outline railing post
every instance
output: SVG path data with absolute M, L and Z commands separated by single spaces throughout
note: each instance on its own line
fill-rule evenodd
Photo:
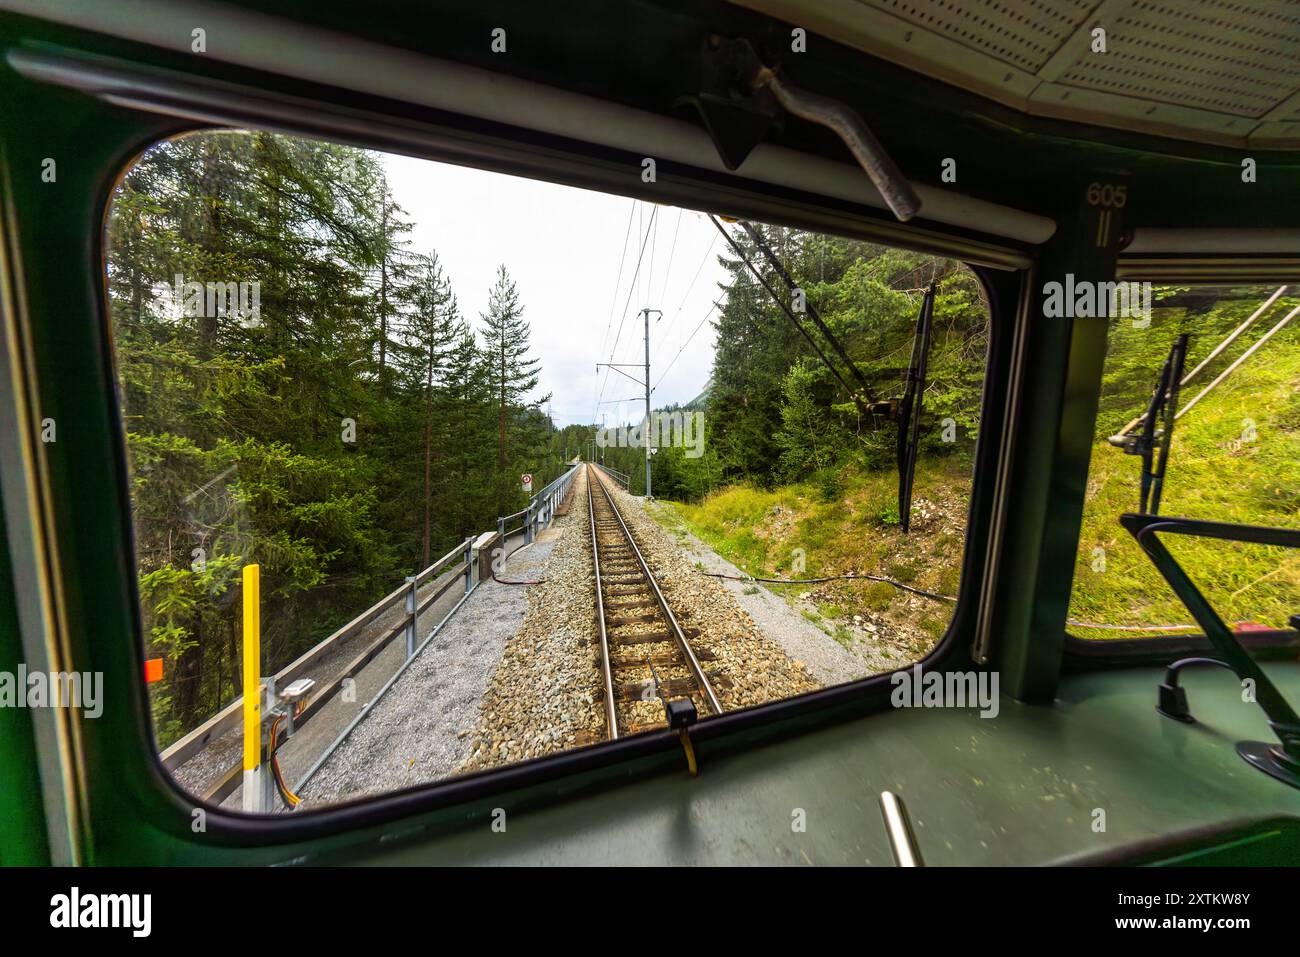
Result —
M 504 548 L 505 532 L 505 520 L 503 517 L 499 517 L 497 526 L 499 535 L 501 539 L 501 544 Z
M 407 576 L 406 580 L 408 587 L 406 601 L 407 622 L 406 627 L 406 656 L 409 660 L 415 654 L 417 619 L 416 613 L 417 603 L 417 576 Z
M 242 569 L 243 632 L 243 716 L 244 720 L 242 794 L 243 811 L 254 813 L 265 813 L 272 810 L 270 777 L 263 761 L 263 744 L 261 732 L 264 689 L 261 677 L 260 610 L 260 565 L 250 563 Z
M 472 592 L 474 586 L 473 537 L 471 536 L 465 540 L 465 560 L 466 564 L 465 579 L 465 594 Z

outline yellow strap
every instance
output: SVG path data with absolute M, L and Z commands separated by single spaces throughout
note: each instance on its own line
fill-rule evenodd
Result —
M 678 729 L 678 735 L 684 749 L 687 759 L 688 767 L 690 775 L 694 777 L 698 775 L 698 768 L 692 742 L 687 729 L 683 727 Z

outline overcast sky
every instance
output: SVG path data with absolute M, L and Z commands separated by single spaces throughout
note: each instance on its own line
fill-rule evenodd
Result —
M 542 360 L 538 396 L 552 393 L 551 409 L 556 426 L 597 421 L 603 412 L 610 424 L 640 418 L 643 408 L 642 387 L 615 372 L 596 371 L 596 362 L 644 362 L 643 307 L 663 310 L 662 318 L 651 317 L 651 382 L 655 407 L 688 401 L 700 394 L 711 372 L 714 344 L 711 310 L 726 272 L 716 260 L 724 241 L 703 214 L 569 187 L 400 156 L 384 156 L 394 197 L 416 225 L 409 235 L 413 252 L 437 251 L 463 313 L 478 330 L 498 264 L 504 263 L 516 285 L 532 335 L 532 352 Z M 596 405 L 634 396 L 637 402 Z M 642 369 L 628 368 L 626 372 L 642 379 Z

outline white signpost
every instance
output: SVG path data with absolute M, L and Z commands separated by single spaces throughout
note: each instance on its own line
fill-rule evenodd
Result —
M 523 473 L 521 476 L 521 480 L 522 490 L 525 492 L 532 492 L 533 476 L 529 473 Z

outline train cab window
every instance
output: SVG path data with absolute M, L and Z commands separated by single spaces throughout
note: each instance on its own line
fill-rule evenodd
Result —
M 989 307 L 978 277 L 962 263 L 899 249 L 285 135 L 221 130 L 158 142 L 126 172 L 111 200 L 106 249 L 107 289 L 126 444 L 150 704 L 161 761 L 187 791 L 209 802 L 265 814 L 310 809 L 680 725 L 905 667 L 925 657 L 947 630 L 958 597 L 989 333 Z M 1109 419 L 1123 418 L 1138 401 L 1156 345 L 1129 331 L 1107 407 Z M 1226 330 L 1245 301 L 1174 290 L 1162 299 L 1150 340 L 1188 317 L 1212 315 Z M 1285 407 L 1280 359 L 1255 363 L 1277 403 L 1253 415 L 1262 436 L 1287 434 L 1294 462 L 1296 406 Z M 1281 452 L 1223 456 L 1254 468 L 1262 508 L 1296 507 L 1265 488 Z M 1220 428 L 1244 387 L 1239 377 L 1197 411 Z M 1271 351 L 1299 358 L 1293 334 Z M 1117 613 L 1113 598 L 1085 614 Z
M 1254 526 L 1294 528 L 1300 520 L 1300 289 L 1293 286 L 1154 286 L 1136 283 L 1132 309 L 1111 321 L 1070 612 L 1070 633 L 1085 639 L 1156 638 L 1200 633 L 1186 609 L 1118 519 L 1122 514 L 1141 512 Z M 1171 535 L 1164 544 L 1225 622 L 1239 632 L 1283 629 L 1300 606 L 1300 555 L 1293 549 Z M 1171 400 L 1154 417 L 1148 436 L 1149 468 L 1143 465 L 1143 431 L 1157 382 L 1171 357 L 1182 370 L 1168 373 L 1178 388 L 1159 393 Z

